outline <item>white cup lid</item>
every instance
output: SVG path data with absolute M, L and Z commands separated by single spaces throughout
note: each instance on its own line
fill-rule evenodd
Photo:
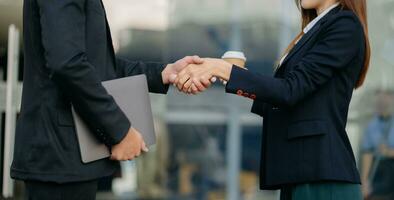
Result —
M 228 59 L 232 58 L 245 60 L 246 61 L 247 59 L 244 54 L 243 52 L 237 51 L 227 51 L 222 57 L 222 59 Z

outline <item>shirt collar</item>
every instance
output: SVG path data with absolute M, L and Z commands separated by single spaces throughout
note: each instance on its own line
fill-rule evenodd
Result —
M 303 30 L 304 34 L 305 34 L 311 30 L 316 24 L 316 23 L 333 9 L 339 5 L 341 3 L 337 3 L 333 5 L 328 8 L 323 12 L 319 15 L 306 26 Z

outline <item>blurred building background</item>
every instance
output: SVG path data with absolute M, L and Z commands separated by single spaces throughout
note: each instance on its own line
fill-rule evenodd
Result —
M 252 101 L 225 94 L 223 86 L 218 84 L 203 94 L 191 97 L 178 93 L 175 89 L 171 89 L 168 95 L 152 95 L 151 99 L 156 122 L 156 130 L 159 139 L 154 151 L 134 162 L 122 162 L 122 169 L 116 176 L 103 179 L 100 183 L 100 192 L 97 199 L 147 199 L 212 200 L 229 199 L 233 200 L 278 199 L 277 191 L 259 191 L 258 182 L 261 136 L 261 118 L 249 112 Z M 300 30 L 299 13 L 293 1 L 284 0 L 151 0 L 103 0 L 105 5 L 117 54 L 132 60 L 172 62 L 187 55 L 197 55 L 209 57 L 220 57 L 224 52 L 233 48 L 244 51 L 248 59 L 247 67 L 257 73 L 272 74 L 274 64 L 287 45 Z M 368 1 L 370 33 L 373 52 L 370 72 L 364 88 L 355 91 L 349 115 L 348 132 L 357 160 L 362 160 L 360 147 L 365 127 L 376 112 L 376 90 L 394 90 L 394 0 Z M 4 149 L 6 127 L 5 123 L 7 70 L 8 28 L 13 23 L 17 29 L 22 30 L 22 0 L 0 0 L 0 75 L 1 149 Z M 17 106 L 21 90 L 23 58 L 23 43 L 20 45 L 18 81 L 12 91 Z M 16 182 L 13 199 L 19 199 L 23 194 L 23 184 Z M 9 163 L 3 163 L 1 169 L 7 168 Z M 6 152 L 2 150 L 1 161 Z

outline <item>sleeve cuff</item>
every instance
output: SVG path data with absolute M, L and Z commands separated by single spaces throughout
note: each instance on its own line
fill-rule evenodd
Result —
M 242 88 L 240 84 L 242 77 L 247 77 L 249 71 L 243 68 L 233 65 L 230 75 L 230 77 L 228 81 L 225 89 L 227 93 L 230 93 L 237 94 L 237 91 L 241 90 Z
M 131 126 L 131 123 L 129 121 L 125 121 L 125 122 L 120 125 L 119 125 L 113 129 L 114 132 L 112 133 L 115 133 L 112 139 L 112 141 L 110 141 L 110 144 L 113 145 L 120 143 L 123 139 L 128 133 Z
M 170 85 L 168 84 L 164 84 L 162 81 L 162 72 L 165 68 L 167 65 L 168 64 L 160 63 L 152 63 L 146 65 L 153 65 L 152 68 L 154 68 L 152 74 L 154 76 L 148 76 L 149 89 L 151 93 L 167 94 Z
M 131 123 L 125 114 L 118 107 L 117 111 L 111 114 L 112 117 L 105 118 L 103 122 L 102 121 L 102 126 L 98 128 L 96 128 L 96 132 L 98 133 L 99 137 L 102 141 L 102 142 L 108 146 L 111 146 L 120 143 L 127 134 L 131 126 Z

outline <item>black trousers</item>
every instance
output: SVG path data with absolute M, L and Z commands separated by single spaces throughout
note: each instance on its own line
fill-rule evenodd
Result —
M 29 181 L 25 181 L 25 199 L 28 200 L 96 200 L 97 184 L 97 179 L 92 181 L 79 182 L 59 184 L 51 182 Z

